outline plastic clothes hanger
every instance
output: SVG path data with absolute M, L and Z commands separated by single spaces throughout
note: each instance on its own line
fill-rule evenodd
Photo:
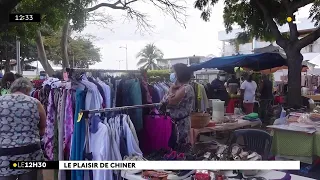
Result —
M 93 116 L 89 119 L 89 129 L 91 133 L 96 133 L 98 130 L 98 125 L 100 121 L 101 123 L 101 120 L 99 116 L 95 115 Z

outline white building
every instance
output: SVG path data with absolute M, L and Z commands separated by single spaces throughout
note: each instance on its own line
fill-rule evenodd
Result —
M 159 59 L 158 58 L 157 63 L 158 65 L 167 69 L 170 69 L 174 64 L 181 63 L 188 65 L 196 64 L 207 61 L 214 57 L 214 55 L 202 56 L 197 56 L 193 55 L 195 56 L 181 57 L 175 58 Z M 202 82 L 210 82 L 216 78 L 219 71 L 214 69 L 205 69 L 194 72 L 194 77 Z
M 209 57 L 201 56 L 197 56 L 193 55 L 195 56 L 182 57 L 172 58 L 161 59 L 157 59 L 157 65 L 166 69 L 170 69 L 174 64 L 182 63 L 188 65 L 196 64 L 202 62 L 206 61 L 208 58 Z
M 37 69 L 25 71 L 21 72 L 23 73 L 21 74 L 25 77 L 31 78 L 31 79 L 36 77 L 39 76 L 40 71 L 44 71 L 44 70 L 40 62 L 36 61 L 31 63 L 30 62 L 30 66 L 32 66 L 36 68 Z M 63 68 L 60 66 L 54 65 L 50 60 L 49 63 L 55 71 L 56 70 L 60 70 Z M 11 72 L 16 73 L 17 71 L 17 66 L 15 65 L 16 66 L 12 66 Z M 2 73 L 4 73 L 3 71 Z
M 234 29 L 232 32 L 228 33 L 224 31 L 220 31 L 218 34 L 218 38 L 222 43 L 222 56 L 229 56 L 237 54 L 249 54 L 253 53 L 253 50 L 257 48 L 262 48 L 267 46 L 271 44 L 275 46 L 279 46 L 274 42 L 267 42 L 257 39 L 255 39 L 250 42 L 243 44 L 238 44 L 234 42 L 240 32 L 244 31 L 240 29 Z M 308 60 L 312 63 L 317 65 L 316 67 L 320 68 L 320 38 L 312 44 L 311 44 L 301 50 L 302 55 L 304 56 L 304 60 Z M 312 23 L 309 19 L 305 18 L 300 20 L 301 21 L 297 25 L 298 30 L 301 36 L 302 37 L 311 32 L 315 29 L 314 23 Z M 288 70 L 283 70 L 283 71 L 275 73 L 275 80 L 280 80 L 280 75 L 286 75 Z M 287 23 L 279 28 L 280 32 L 289 32 L 289 28 Z

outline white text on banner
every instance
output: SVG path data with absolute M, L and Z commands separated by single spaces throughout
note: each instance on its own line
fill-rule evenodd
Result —
M 59 161 L 59 169 L 64 170 L 76 170 L 106 169 L 121 170 L 136 169 L 140 169 L 145 170 L 149 169 L 160 170 L 166 169 L 167 170 L 191 170 L 195 169 L 216 170 L 279 170 L 296 170 L 300 169 L 300 161 Z

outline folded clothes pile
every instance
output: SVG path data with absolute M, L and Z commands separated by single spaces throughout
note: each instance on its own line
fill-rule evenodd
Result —
M 255 121 L 260 120 L 259 117 L 258 113 L 251 113 L 243 117 L 244 120 Z

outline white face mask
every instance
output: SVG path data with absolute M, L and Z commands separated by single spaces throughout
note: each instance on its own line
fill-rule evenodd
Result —
M 173 83 L 175 83 L 177 79 L 176 76 L 176 74 L 175 73 L 171 73 L 170 76 L 170 81 Z
M 219 79 L 221 81 L 225 81 L 226 77 L 224 76 L 220 76 Z

